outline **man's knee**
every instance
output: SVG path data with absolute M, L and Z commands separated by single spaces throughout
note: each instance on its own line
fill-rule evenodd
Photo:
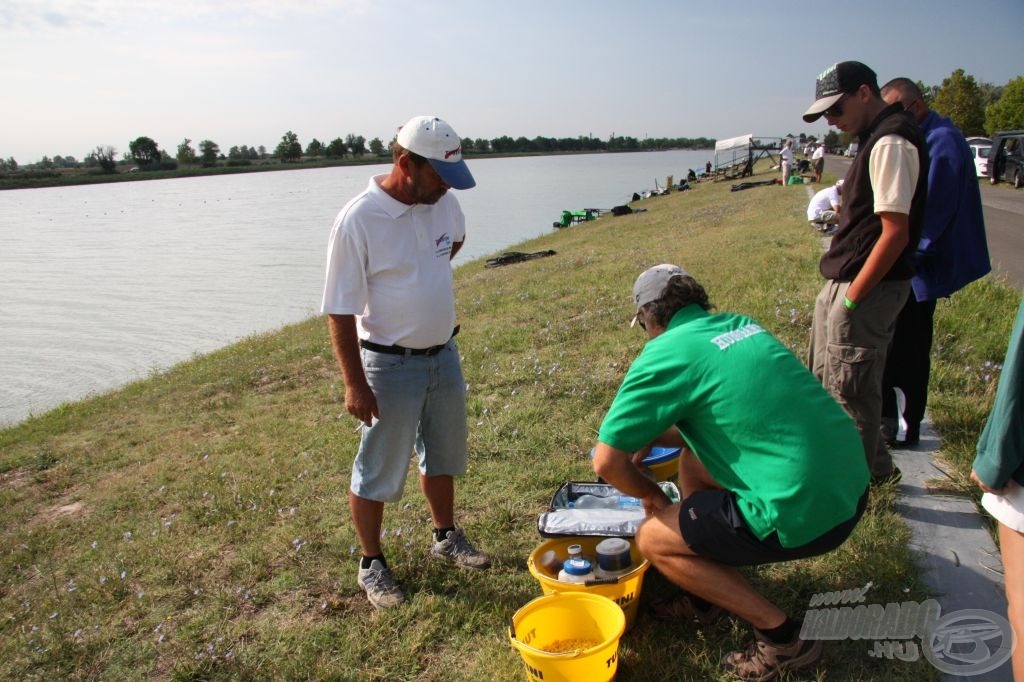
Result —
M 685 543 L 677 524 L 673 522 L 677 519 L 678 505 L 674 505 L 658 512 L 641 524 L 635 536 L 637 547 L 642 555 L 654 563 L 659 558 L 687 552 Z
M 654 534 L 651 528 L 651 518 L 643 522 L 639 527 L 634 537 L 638 549 L 643 556 L 651 559 L 654 550 L 652 537 Z

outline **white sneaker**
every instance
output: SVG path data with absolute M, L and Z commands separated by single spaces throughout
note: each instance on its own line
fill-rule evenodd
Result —
M 472 546 L 461 529 L 456 528 L 447 532 L 445 539 L 439 541 L 435 541 L 431 549 L 431 556 L 445 559 L 461 567 L 479 569 L 487 569 L 490 565 L 490 559 L 488 555 Z
M 373 559 L 369 568 L 360 568 L 358 572 L 357 583 L 365 592 L 370 603 L 377 608 L 386 608 L 396 606 L 405 601 L 405 596 L 394 580 L 389 569 L 378 560 Z

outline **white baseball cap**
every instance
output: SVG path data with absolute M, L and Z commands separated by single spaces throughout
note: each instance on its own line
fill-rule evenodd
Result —
M 666 287 L 673 276 L 688 276 L 687 272 L 677 265 L 671 264 L 660 264 L 645 270 L 636 280 L 633 286 L 633 296 L 636 306 L 637 314 L 644 305 L 661 298 Z M 636 325 L 637 318 L 635 314 L 630 326 Z
M 461 190 L 473 187 L 477 184 L 462 157 L 461 139 L 448 123 L 435 116 L 418 116 L 413 118 L 400 128 L 396 142 L 402 147 L 427 159 L 431 166 L 445 182 L 453 188 Z

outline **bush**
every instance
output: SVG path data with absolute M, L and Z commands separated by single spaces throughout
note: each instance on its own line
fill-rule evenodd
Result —
M 173 171 L 178 169 L 178 162 L 173 159 L 166 159 L 161 161 L 143 165 L 139 164 L 139 170 L 148 172 L 157 171 Z

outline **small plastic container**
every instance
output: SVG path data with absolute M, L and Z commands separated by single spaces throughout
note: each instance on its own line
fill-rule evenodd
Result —
M 569 583 L 584 584 L 588 581 L 596 579 L 590 560 L 579 558 L 571 558 L 564 562 L 562 568 L 557 575 L 560 582 Z
M 631 547 L 629 541 L 622 538 L 613 537 L 604 539 L 596 545 L 596 549 L 598 565 L 604 570 L 615 571 L 632 568 Z

